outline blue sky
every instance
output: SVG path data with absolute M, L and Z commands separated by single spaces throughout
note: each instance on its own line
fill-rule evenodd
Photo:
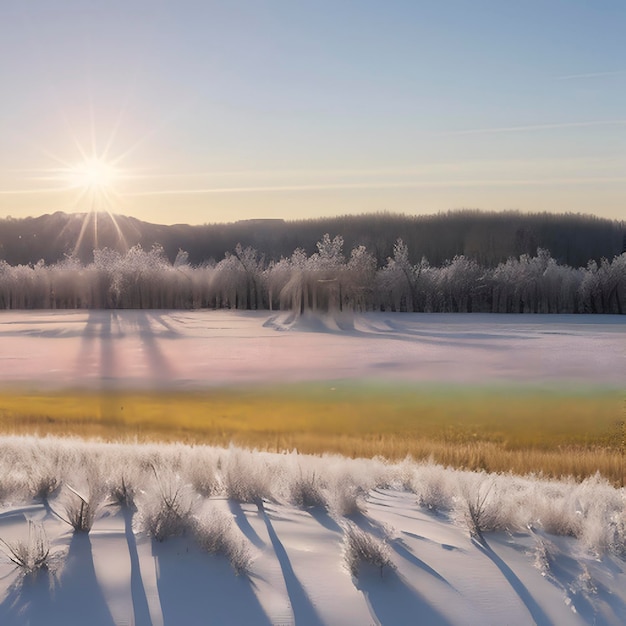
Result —
M 399 1 L 180 1 L 4 0 L 0 6 L 1 101 L 0 215 L 26 216 L 57 210 L 75 211 L 103 208 L 157 222 L 214 222 L 261 217 L 298 218 L 382 210 L 421 214 L 460 208 L 572 211 L 623 219 L 626 181 L 626 3 L 621 1 Z

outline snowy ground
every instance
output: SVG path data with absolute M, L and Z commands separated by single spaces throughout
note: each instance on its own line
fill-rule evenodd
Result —
M 475 474 L 410 463 L 389 466 L 376 461 L 308 457 L 177 446 L 118 446 L 20 438 L 0 438 L 0 447 L 11 468 L 3 465 L 5 505 L 0 507 L 0 538 L 12 545 L 27 536 L 27 519 L 43 525 L 52 547 L 52 569 L 25 576 L 5 559 L 0 564 L 0 623 L 14 626 L 71 625 L 282 625 L 427 624 L 560 625 L 626 624 L 626 527 L 624 494 L 596 478 L 577 484 Z M 247 573 L 236 574 L 223 554 L 206 553 L 193 531 L 156 541 L 145 521 L 166 494 L 179 493 L 185 519 L 208 519 L 204 537 L 215 519 L 226 519 L 233 542 L 243 546 L 249 557 Z M 66 516 L 64 505 L 76 496 L 66 488 L 54 489 L 44 503 L 25 494 L 39 488 L 52 463 L 62 481 L 105 498 L 90 534 L 76 533 L 56 515 Z M 362 561 L 355 577 L 344 560 L 344 536 L 350 523 L 385 550 L 390 562 L 381 569 Z M 470 536 L 466 506 L 478 495 L 485 497 L 486 524 L 496 529 L 484 532 L 484 540 Z M 113 504 L 111 495 L 122 475 L 135 491 L 136 510 Z M 308 495 L 317 489 L 318 507 L 297 501 L 303 475 Z M 147 459 L 158 460 L 159 484 L 145 467 Z M 196 490 L 208 476 L 212 482 L 208 495 L 200 496 Z M 84 482 L 86 469 L 94 459 L 101 472 L 95 480 L 92 466 Z
M 180 447 L 156 455 L 155 466 L 171 465 L 171 477 L 194 497 L 194 520 L 211 511 L 222 511 L 250 553 L 249 573 L 236 576 L 225 556 L 205 553 L 193 533 L 158 541 L 141 524 L 142 498 L 150 489 L 139 483 L 137 513 L 109 503 L 100 508 L 90 534 L 76 533 L 56 516 L 72 493 L 67 487 L 50 489 L 49 502 L 35 496 L 34 476 L 56 474 L 60 483 L 88 490 L 95 486 L 84 476 L 92 458 L 102 463 L 108 453 L 83 451 L 84 443 L 0 437 L 0 538 L 14 546 L 28 536 L 28 520 L 42 524 L 52 547 L 51 570 L 25 577 L 0 555 L 0 624 L 14 626 L 61 625 L 279 625 L 530 624 L 626 624 L 626 494 L 598 481 L 582 485 L 470 474 L 437 468 L 380 468 L 376 461 L 297 458 L 301 468 L 295 472 L 293 455 L 244 454 L 235 451 L 205 452 L 212 458 L 200 465 L 216 478 L 207 495 L 198 496 L 197 475 L 185 465 L 200 450 Z M 110 387 L 195 389 L 215 385 L 332 379 L 384 379 L 452 383 L 525 383 L 623 386 L 626 367 L 626 318 L 615 316 L 530 316 L 374 314 L 335 318 L 305 317 L 295 320 L 265 312 L 96 311 L 22 312 L 0 312 L 0 385 L 42 388 Z M 386 544 L 391 563 L 382 570 L 363 565 L 355 578 L 348 569 L 342 551 L 348 522 Z M 496 522 L 483 541 L 471 536 L 467 522 L 467 502 L 486 497 Z M 134 446 L 135 459 L 100 465 L 100 482 L 109 486 L 125 467 L 133 478 L 146 471 L 149 447 Z M 295 504 L 288 483 L 304 475 L 319 479 L 326 504 L 313 508 Z M 233 457 L 244 469 L 242 476 L 264 478 L 266 484 L 236 498 L 227 486 Z M 354 496 L 359 500 L 359 509 L 342 506 Z
M 547 384 L 565 382 L 622 386 L 626 369 L 626 318 L 622 316 L 578 316 L 450 314 L 395 314 L 373 313 L 352 317 L 326 318 L 306 316 L 294 322 L 282 313 L 217 311 L 57 311 L 5 312 L 0 312 L 0 379 L 3 385 L 36 383 L 38 387 L 120 386 L 189 389 L 214 385 L 337 379 L 385 379 L 458 383 L 491 382 L 523 382 Z

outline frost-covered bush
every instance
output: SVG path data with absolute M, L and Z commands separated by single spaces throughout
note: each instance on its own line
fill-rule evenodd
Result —
M 109 496 L 112 502 L 124 508 L 131 509 L 136 508 L 136 500 L 138 493 L 138 491 L 133 481 L 123 473 L 117 479 L 108 482 L 108 486 Z
M 483 473 L 477 474 L 465 473 L 461 478 L 461 482 L 459 490 L 460 496 L 458 500 L 460 513 L 462 513 L 471 536 L 481 542 L 485 541 L 484 533 L 488 532 L 508 530 L 516 524 L 516 517 L 510 510 L 511 501 L 506 499 L 506 493 L 502 486 L 502 477 L 488 476 Z
M 48 568 L 50 561 L 50 545 L 42 525 L 28 521 L 28 539 L 15 542 L 8 542 L 0 538 L 0 543 L 3 551 L 10 562 L 20 569 L 23 574 L 27 575 L 31 575 Z
M 328 500 L 331 512 L 337 516 L 349 516 L 364 512 L 366 508 L 365 499 L 367 492 L 363 487 L 348 480 L 343 480 L 339 477 L 334 477 L 334 479 L 330 484 Z
M 217 472 L 218 455 L 213 449 L 205 447 L 195 447 L 188 451 L 188 454 L 183 456 L 181 470 L 186 479 L 195 491 L 202 496 L 207 497 L 211 496 L 219 490 L 220 484 Z
M 547 541 L 543 538 L 535 535 L 535 546 L 533 552 L 534 557 L 533 562 L 534 566 L 544 575 L 549 574 L 551 566 L 555 557 L 555 548 Z
M 237 529 L 231 516 L 212 508 L 209 512 L 205 512 L 193 520 L 193 533 L 196 540 L 202 549 L 211 554 L 219 554 L 226 557 L 237 574 L 241 575 L 249 572 L 252 560 L 249 542 L 245 538 Z
M 475 536 L 492 531 L 534 529 L 541 533 L 576 537 L 584 548 L 596 556 L 608 552 L 626 557 L 626 492 L 615 488 L 599 475 L 583 480 L 547 480 L 539 476 L 500 475 L 453 470 L 431 463 L 420 463 L 407 459 L 396 465 L 375 459 L 350 459 L 333 455 L 270 454 L 264 452 L 171 444 L 104 444 L 74 439 L 23 437 L 0 437 L 0 501 L 39 500 L 79 531 L 89 531 L 106 499 L 129 508 L 137 507 L 136 527 L 159 540 L 193 530 L 196 505 L 203 498 L 219 495 L 242 502 L 261 504 L 263 500 L 280 499 L 301 507 L 322 506 L 337 518 L 362 513 L 372 490 L 381 488 L 411 490 L 420 505 L 431 511 L 453 511 Z
M 96 515 L 103 503 L 104 495 L 104 491 L 97 488 L 81 493 L 68 484 L 65 485 L 66 490 L 61 497 L 64 513 L 57 512 L 57 516 L 71 526 L 75 532 L 89 533 L 95 520 Z
M 95 447 L 87 442 L 83 447 L 78 447 L 72 455 L 67 455 L 63 462 L 66 479 L 58 497 L 54 502 L 54 511 L 60 519 L 71 525 L 75 532 L 89 533 L 97 513 L 103 505 L 107 494 L 106 484 L 102 472 L 105 466 L 105 451 L 100 447 Z M 59 507 L 63 509 L 63 513 L 59 512 Z
M 138 502 L 139 524 L 140 529 L 150 536 L 160 542 L 170 537 L 181 535 L 189 531 L 193 525 L 193 515 L 197 499 L 189 485 L 183 482 L 179 476 L 171 472 L 160 473 L 153 467 L 156 480 L 142 494 Z
M 360 569 L 364 565 L 369 565 L 378 568 L 382 578 L 384 567 L 393 567 L 390 555 L 390 549 L 386 542 L 363 530 L 355 524 L 347 521 L 344 525 L 343 555 L 346 564 L 349 570 L 354 577 L 358 577 Z
M 326 509 L 328 506 L 328 501 L 319 477 L 314 471 L 307 473 L 301 472 L 299 475 L 295 476 L 290 485 L 290 500 L 292 504 L 301 508 L 319 508 Z
M 413 470 L 409 476 L 408 488 L 417 496 L 417 501 L 419 505 L 434 512 L 446 512 L 453 509 L 455 489 L 454 481 L 457 476 L 452 470 L 448 470 L 431 462 L 421 464 L 413 464 Z
M 259 504 L 265 498 L 271 498 L 271 473 L 267 463 L 265 454 L 254 451 L 248 451 L 237 448 L 231 446 L 225 458 L 222 462 L 222 479 L 224 492 L 227 497 L 238 502 Z
M 366 498 L 369 492 L 374 488 L 387 486 L 391 482 L 392 472 L 389 471 L 389 467 L 377 459 L 356 459 L 346 463 L 346 459 L 341 457 L 327 457 L 325 472 L 328 485 L 328 502 L 331 513 L 337 516 L 349 516 L 364 512 L 366 508 Z

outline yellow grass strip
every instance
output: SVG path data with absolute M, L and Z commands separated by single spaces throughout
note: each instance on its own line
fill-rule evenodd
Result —
M 571 475 L 582 477 L 599 471 L 618 485 L 624 478 L 623 434 L 619 423 L 624 411 L 624 395 L 614 390 L 549 390 L 529 388 L 412 387 L 408 385 L 317 383 L 313 384 L 240 389 L 226 388 L 191 393 L 125 392 L 120 391 L 36 393 L 15 390 L 0 392 L 0 431 L 7 433 L 29 433 L 99 437 L 109 440 L 131 438 L 226 445 L 230 443 L 273 450 L 297 449 L 307 453 L 335 452 L 350 456 L 382 456 L 396 460 L 409 454 L 416 458 L 432 457 L 437 461 L 451 466 L 521 473 L 540 472 L 554 476 Z

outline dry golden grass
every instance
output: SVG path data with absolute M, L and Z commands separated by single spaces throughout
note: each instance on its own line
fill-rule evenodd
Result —
M 429 458 L 446 465 L 475 469 L 583 477 L 598 471 L 618 485 L 624 479 L 624 443 L 623 439 L 624 395 L 613 390 L 552 390 L 511 388 L 415 387 L 404 385 L 318 383 L 303 385 L 241 389 L 223 388 L 200 393 L 116 392 L 31 393 L 14 391 L 0 393 L 0 430 L 6 433 L 28 433 L 98 437 L 108 440 L 125 439 L 179 441 L 225 445 L 229 443 L 278 451 L 296 449 L 304 453 L 334 452 L 349 456 L 381 456 L 395 460 L 410 455 L 417 459 Z

